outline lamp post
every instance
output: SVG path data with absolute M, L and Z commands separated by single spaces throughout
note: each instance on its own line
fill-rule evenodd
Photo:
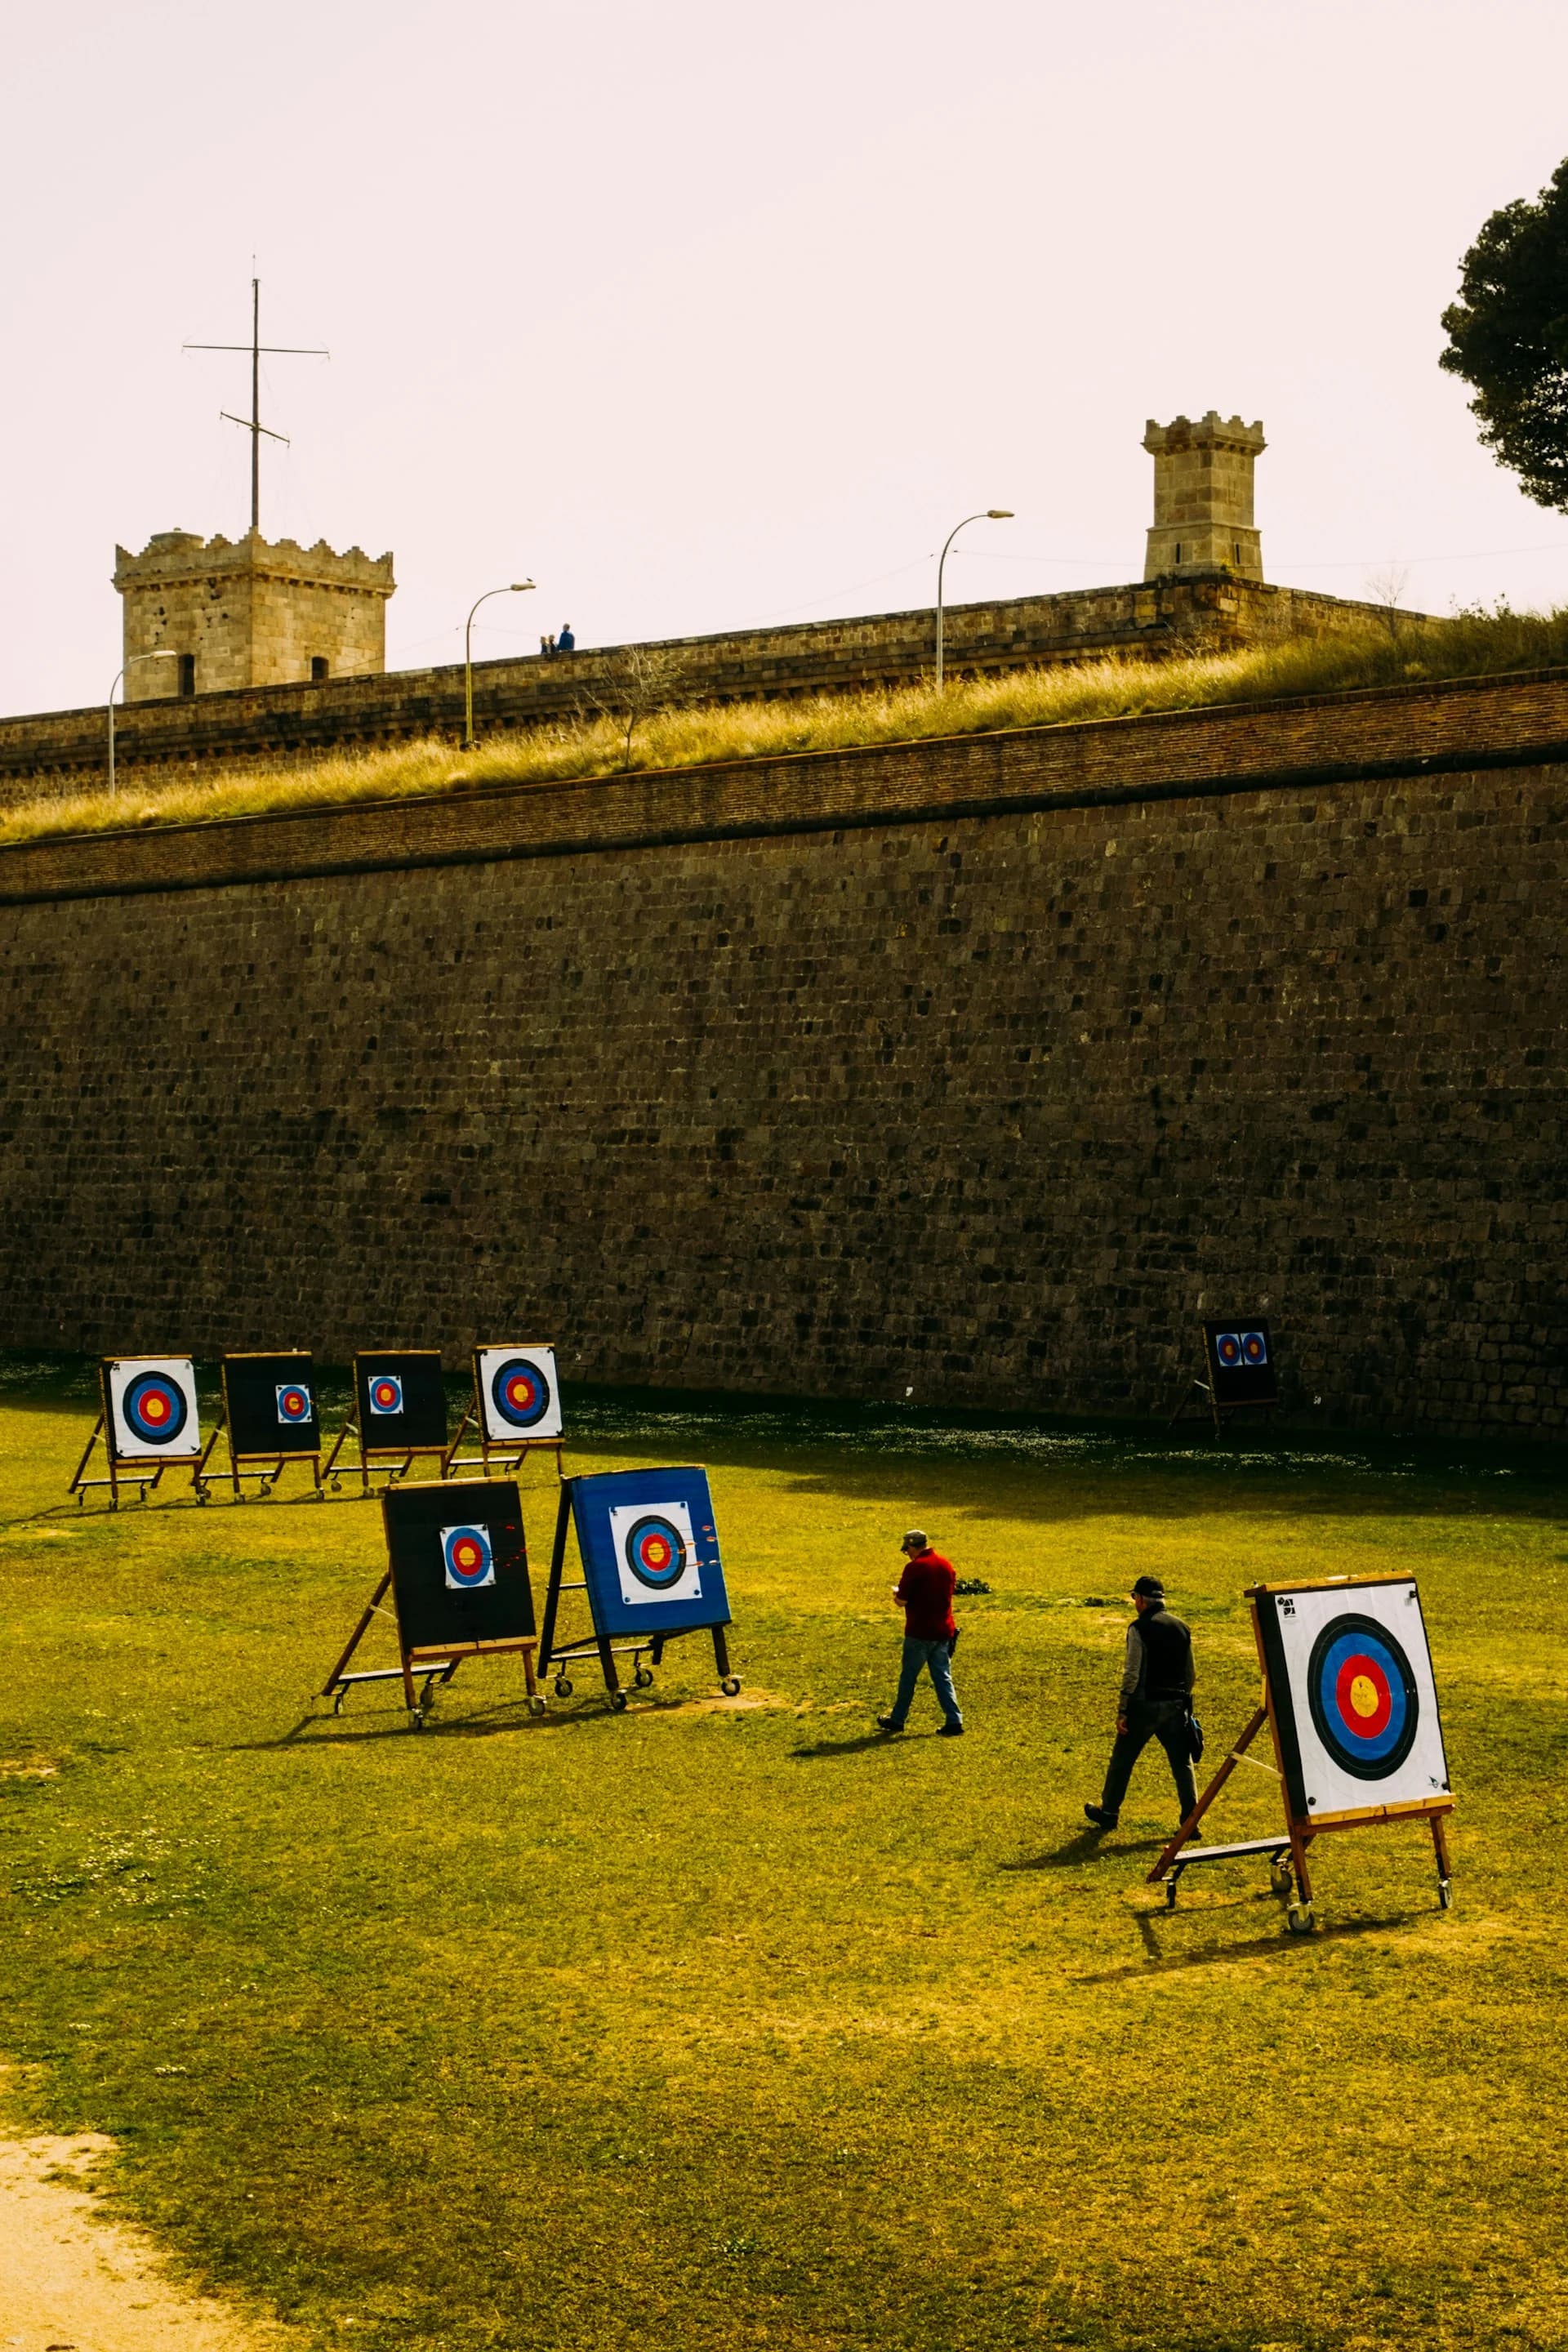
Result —
M 108 700 L 108 789 L 110 795 L 114 793 L 116 782 L 115 694 L 131 666 L 137 661 L 157 658 L 179 658 L 178 653 L 173 649 L 162 648 L 132 655 L 117 674 L 110 687 Z
M 465 631 L 465 733 L 463 749 L 468 751 L 475 748 L 473 727 L 473 702 L 471 649 L 471 631 L 474 616 L 483 603 L 495 594 L 522 593 L 532 590 L 536 584 L 530 580 L 488 592 L 476 601 L 468 614 Z
M 953 528 L 943 545 L 939 563 L 936 616 L 935 690 L 941 695 L 944 685 L 944 617 L 943 572 L 948 551 L 959 531 L 973 520 L 982 519 L 999 520 L 1013 519 L 1013 510 L 987 509 L 967 517 Z

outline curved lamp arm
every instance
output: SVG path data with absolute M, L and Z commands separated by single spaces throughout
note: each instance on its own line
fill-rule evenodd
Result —
M 464 750 L 470 751 L 474 748 L 471 646 L 471 630 L 474 617 L 482 604 L 492 596 L 502 593 L 524 593 L 533 589 L 535 584 L 531 579 L 484 593 L 470 608 L 465 626 L 465 719 Z
M 1013 509 L 985 509 L 968 516 L 953 527 L 943 544 L 939 561 L 936 616 L 935 690 L 942 694 L 944 684 L 944 606 L 943 574 L 948 552 L 957 534 L 972 521 L 982 519 L 997 520 L 1013 519 Z

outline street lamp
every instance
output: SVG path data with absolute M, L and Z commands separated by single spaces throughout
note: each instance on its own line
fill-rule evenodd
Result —
M 944 675 L 944 623 L 943 572 L 948 551 L 958 533 L 970 522 L 980 519 L 1001 520 L 1013 519 L 1013 510 L 987 509 L 967 517 L 952 529 L 944 543 L 939 562 L 936 617 L 935 689 L 939 695 L 943 691 Z
M 157 658 L 179 658 L 178 653 L 172 649 L 163 648 L 131 655 L 117 674 L 110 687 L 108 701 L 108 790 L 111 795 L 115 790 L 116 775 L 115 709 L 114 696 L 131 666 L 137 661 Z
M 478 599 L 468 614 L 465 630 L 465 735 L 463 747 L 467 751 L 475 748 L 473 727 L 473 703 L 471 654 L 471 631 L 474 615 L 483 603 L 495 594 L 522 593 L 532 590 L 536 584 L 530 580 L 489 592 Z

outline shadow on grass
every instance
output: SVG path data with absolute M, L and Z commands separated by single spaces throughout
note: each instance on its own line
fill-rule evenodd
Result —
M 1157 1836 L 1136 1841 L 1121 1840 L 1110 1845 L 1103 1835 L 1086 1829 L 1059 1847 L 1045 1853 L 997 1864 L 998 1870 L 1008 1872 L 1026 1872 L 1080 1866 L 1089 1862 L 1141 1853 L 1160 1851 L 1168 1841 Z
M 1280 1930 L 1224 1948 L 1211 1948 L 1194 1953 L 1169 1956 L 1162 1952 L 1153 1936 L 1154 1924 L 1180 1916 L 1164 1912 L 1139 1915 L 1139 1927 L 1149 1957 L 1111 1969 L 1069 1979 L 1071 1983 L 1083 1986 L 1124 1982 L 1154 1975 L 1310 1952 L 1314 1948 L 1413 1926 L 1441 1916 L 1436 1909 L 1407 1909 L 1384 1917 L 1315 1927 L 1309 1936 L 1294 1936 Z M 1188 1914 L 1194 1924 L 1200 1924 L 1207 1914 Z M 1258 1900 L 1272 1899 L 1259 1895 Z
M 789 1752 L 794 1760 L 827 1760 L 847 1758 L 870 1750 L 880 1748 L 890 1752 L 899 1747 L 940 1736 L 937 1732 L 892 1734 L 876 1728 L 869 1732 L 837 1740 L 823 1740 L 795 1748 Z

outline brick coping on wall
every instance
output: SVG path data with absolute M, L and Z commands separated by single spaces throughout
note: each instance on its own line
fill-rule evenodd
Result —
M 622 851 L 720 838 L 826 831 L 1004 813 L 1278 790 L 1568 760 L 1568 667 L 1468 678 L 784 754 L 581 779 L 492 781 L 450 789 L 0 845 L 0 905 L 247 885 L 350 873 Z

